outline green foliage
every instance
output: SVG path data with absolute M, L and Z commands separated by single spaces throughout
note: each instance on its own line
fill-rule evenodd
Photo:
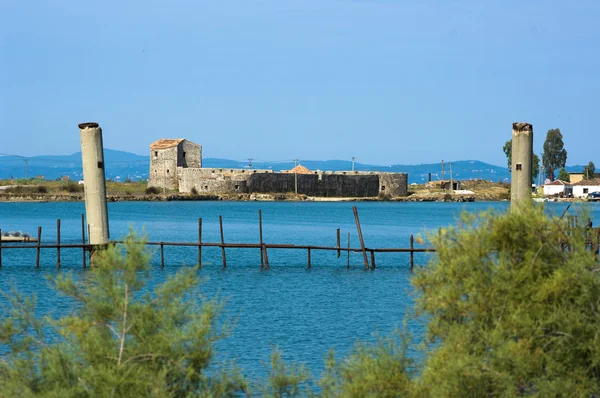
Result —
M 326 360 L 326 370 L 320 382 L 323 397 L 387 397 L 410 396 L 412 389 L 412 379 L 414 368 L 414 364 L 407 354 L 410 340 L 405 332 L 397 331 L 389 337 L 379 337 L 375 345 L 357 343 L 348 357 L 341 361 L 337 361 L 332 350 Z
M 125 256 L 116 248 L 111 247 L 94 255 L 93 269 L 79 281 L 69 276 L 60 276 L 51 282 L 58 291 L 75 301 L 74 312 L 57 320 L 34 318 L 34 302 L 15 293 L 6 297 L 11 303 L 0 320 L 0 344 L 7 348 L 0 351 L 0 382 L 3 396 L 31 396 L 36 395 L 61 397 L 136 396 L 174 397 L 189 396 L 236 396 L 247 390 L 246 382 L 231 364 L 221 370 L 212 365 L 214 354 L 213 343 L 224 336 L 227 327 L 217 328 L 216 323 L 220 308 L 219 302 L 205 300 L 201 304 L 194 299 L 199 281 L 194 269 L 182 271 L 151 292 L 146 285 L 149 275 L 149 254 L 134 235 L 129 235 L 124 246 Z M 50 326 L 60 338 L 50 342 L 43 333 Z
M 381 201 L 389 201 L 392 199 L 392 195 L 388 193 L 383 192 L 379 192 L 377 198 Z
M 532 184 L 535 183 L 540 169 L 540 160 L 538 156 L 534 152 L 532 155 Z M 507 158 L 507 166 L 509 170 L 512 168 L 512 139 L 505 143 L 503 147 L 503 151 Z
M 569 182 L 570 182 L 570 176 L 568 172 L 566 171 L 564 167 L 563 166 L 560 170 L 557 178 L 562 181 Z
M 64 190 L 70 193 L 79 193 L 84 191 L 84 186 L 83 184 L 79 184 L 75 182 L 71 181 L 70 181 L 64 186 Z
M 510 170 L 512 167 L 512 139 L 505 143 L 503 147 L 503 151 L 505 154 L 507 158 L 507 168 Z
M 275 349 L 271 357 L 271 361 L 268 378 L 259 385 L 259 389 L 264 397 L 274 397 L 278 398 L 303 396 L 312 395 L 306 384 L 309 379 L 309 372 L 302 366 L 288 365 L 282 360 L 280 351 Z
M 548 130 L 545 142 L 543 147 L 544 151 L 542 158 L 543 167 L 547 178 L 554 179 L 554 171 L 562 167 L 565 167 L 567 158 L 567 152 L 564 148 L 563 138 L 559 128 Z
M 532 184 L 536 183 L 540 168 L 540 160 L 538 156 L 534 152 L 532 155 Z
M 443 231 L 431 239 L 437 252 L 429 266 L 419 271 L 412 282 L 421 294 L 416 307 L 428 320 L 427 330 L 430 346 L 421 376 L 415 383 L 416 395 L 433 396 L 591 396 L 600 392 L 600 337 L 598 333 L 600 292 L 597 261 L 586 247 L 584 226 L 567 232 L 567 222 L 546 216 L 541 207 L 530 206 L 501 215 L 490 212 L 479 215 L 463 214 L 457 226 Z M 561 244 L 568 244 L 570 249 L 565 251 Z
M 146 194 L 156 194 L 160 193 L 160 189 L 157 187 L 151 186 L 153 187 L 147 187 L 145 191 Z
M 595 174 L 595 166 L 593 162 L 591 161 L 584 167 L 583 172 L 583 178 L 587 180 L 588 179 L 593 179 Z

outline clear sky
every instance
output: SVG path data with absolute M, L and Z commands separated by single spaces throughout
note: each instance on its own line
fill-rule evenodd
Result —
M 200 1 L 196 0 L 44 0 L 0 0 L 0 153 L 24 155 L 69 154 L 80 150 L 77 123 L 96 120 L 103 127 L 105 147 L 147 155 L 151 141 L 162 137 L 185 138 L 203 145 L 204 156 L 234 159 L 281 160 L 296 158 L 308 160 L 347 159 L 354 155 L 359 162 L 385 165 L 475 159 L 504 166 L 503 143 L 511 137 L 511 122 L 524 121 L 534 124 L 534 150 L 540 154 L 547 129 L 561 128 L 570 165 L 599 162 L 600 32 L 600 1 L 569 1 L 287 0 Z

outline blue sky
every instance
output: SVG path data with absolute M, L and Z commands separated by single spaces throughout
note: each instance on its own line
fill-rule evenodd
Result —
M 524 120 L 534 125 L 534 150 L 540 154 L 547 129 L 561 128 L 570 165 L 598 162 L 598 98 L 600 94 L 600 1 L 458 1 L 326 0 L 162 1 L 0 0 L 0 153 L 24 155 L 67 154 L 79 151 L 78 122 L 97 121 L 103 126 L 105 147 L 147 155 L 151 141 L 163 137 L 183 137 L 203 145 L 204 157 L 268 160 L 303 159 L 349 159 L 353 155 L 360 163 L 399 164 L 476 159 L 504 166 L 503 143 L 511 137 L 511 122 Z

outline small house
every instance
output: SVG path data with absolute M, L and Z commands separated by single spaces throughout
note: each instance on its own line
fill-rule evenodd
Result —
M 573 193 L 574 197 L 579 198 L 585 198 L 589 193 L 596 192 L 600 192 L 600 178 L 594 178 L 596 179 L 584 180 L 573 184 Z
M 573 195 L 573 185 L 567 182 L 560 180 L 556 180 L 547 184 L 544 184 L 543 189 L 544 195 L 549 196 L 569 196 Z

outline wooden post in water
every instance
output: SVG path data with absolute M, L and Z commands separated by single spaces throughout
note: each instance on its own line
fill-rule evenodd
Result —
M 414 239 L 413 235 L 410 235 L 410 270 L 412 273 L 414 266 Z
M 41 239 L 42 227 L 40 226 L 38 226 L 37 240 L 36 259 L 36 268 L 39 268 L 40 260 L 41 249 L 40 247 L 41 243 Z
M 357 210 L 356 206 L 353 206 L 353 210 L 359 238 L 363 255 L 364 264 L 366 269 L 370 268 L 369 267 L 369 264 L 367 256 L 363 237 Z
M 263 248 L 265 263 L 265 267 L 266 269 L 270 269 L 269 261 L 268 256 L 266 245 L 265 246 L 264 242 L 262 246 Z
M 84 214 L 81 214 L 81 223 L 82 241 L 82 245 L 86 245 L 85 232 L 85 218 Z M 82 255 L 83 267 L 85 270 L 86 266 L 86 250 L 85 246 L 82 246 Z
M 308 269 L 312 268 L 311 267 L 311 249 L 309 248 L 307 249 L 308 263 Z
M 198 267 L 202 267 L 202 259 L 201 261 L 202 253 L 202 218 L 199 218 L 198 221 L 198 260 L 197 258 L 198 263 Z
M 350 268 L 350 244 L 351 240 L 350 237 L 350 233 L 348 233 L 348 242 L 347 259 L 347 268 Z
M 341 254 L 341 249 L 340 251 L 341 245 L 341 238 L 340 229 L 339 227 L 336 231 L 337 243 L 337 249 L 338 247 L 337 254 L 337 258 L 340 258 Z
M 261 271 L 264 267 L 264 248 L 263 239 L 262 218 L 262 213 L 261 209 L 258 210 L 259 222 L 259 234 L 261 248 L 260 251 Z
M 374 269 L 375 269 L 376 265 L 375 264 L 375 253 L 372 249 L 371 251 L 371 268 Z
M 164 245 L 161 241 L 160 245 L 161 261 L 161 269 L 164 269 Z
M 2 266 L 2 231 L 0 228 L 0 269 Z
M 59 219 L 57 219 L 57 268 L 60 268 L 61 264 L 61 256 L 60 252 L 61 238 L 61 230 L 60 232 L 61 226 L 61 220 Z
M 222 217 L 220 214 L 219 218 L 220 226 L 221 246 L 222 254 L 223 268 L 226 268 L 226 254 L 224 244 L 224 237 L 223 228 Z

